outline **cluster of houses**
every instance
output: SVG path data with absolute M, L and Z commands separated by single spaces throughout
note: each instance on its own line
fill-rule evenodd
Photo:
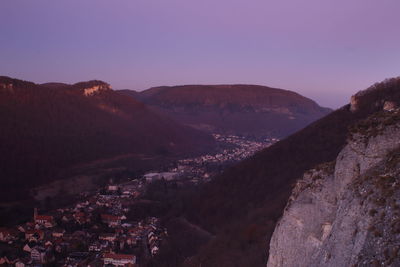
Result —
M 165 230 L 160 227 L 158 218 L 150 217 L 140 221 L 130 220 L 129 216 L 130 207 L 140 200 L 141 195 L 145 190 L 146 184 L 162 179 L 169 181 L 184 177 L 192 182 L 207 182 L 213 175 L 211 166 L 220 165 L 230 161 L 234 162 L 250 156 L 257 151 L 274 143 L 278 139 L 268 139 L 264 141 L 252 141 L 236 136 L 226 136 L 215 134 L 215 139 L 219 142 L 231 145 L 215 154 L 181 160 L 167 172 L 153 172 L 145 174 L 142 180 L 134 180 L 121 184 L 111 184 L 93 194 L 83 194 L 78 202 L 69 207 L 61 208 L 46 214 L 39 214 L 38 210 L 34 209 L 33 220 L 24 224 L 9 228 L 0 228 L 0 266 L 15 266 L 19 267 L 32 266 L 138 266 L 146 260 L 158 254 L 162 240 L 167 234 Z
M 164 179 L 168 181 L 171 181 L 179 177 L 180 176 L 179 173 L 175 172 L 151 172 L 144 175 L 144 179 L 145 179 L 147 183 L 149 183 L 157 180 Z
M 177 166 L 171 169 L 169 173 L 174 173 L 176 177 L 189 177 L 193 183 L 208 182 L 215 173 L 213 166 L 223 166 L 228 163 L 234 163 L 249 157 L 255 153 L 279 141 L 277 138 L 270 138 L 262 140 L 251 140 L 247 138 L 233 135 L 229 135 L 213 134 L 216 141 L 221 144 L 228 144 L 228 146 L 222 145 L 223 148 L 219 149 L 219 151 L 213 154 L 202 155 L 198 157 L 179 160 Z
M 225 149 L 219 153 L 218 153 L 212 157 L 207 156 L 202 160 L 206 160 L 214 162 L 235 161 L 239 161 L 249 157 L 259 151 L 279 141 L 279 139 L 275 138 L 271 138 L 256 140 L 252 140 L 244 137 L 233 135 L 229 135 L 213 134 L 214 138 L 219 142 L 223 143 L 227 143 L 233 145 L 231 149 Z
M 178 160 L 176 164 L 165 172 L 155 172 L 155 171 L 147 173 L 143 176 L 143 181 L 149 183 L 160 180 L 184 182 L 190 182 L 196 184 L 207 182 L 216 174 L 220 167 L 242 160 L 252 155 L 258 151 L 267 147 L 280 140 L 276 138 L 269 138 L 265 139 L 253 140 L 243 137 L 232 135 L 213 134 L 213 136 L 219 145 L 218 151 L 211 154 L 208 154 L 197 157 Z
M 69 207 L 59 209 L 48 214 L 39 214 L 38 210 L 34 208 L 33 220 L 24 224 L 7 228 L 0 228 L 0 266 L 15 266 L 19 267 L 34 266 L 140 266 L 140 258 L 151 257 L 157 254 L 166 231 L 160 227 L 158 218 L 151 217 L 138 221 L 132 221 L 127 218 L 130 206 L 134 204 L 140 194 L 140 182 L 136 181 L 122 185 L 111 185 L 101 192 L 81 198 L 79 202 Z

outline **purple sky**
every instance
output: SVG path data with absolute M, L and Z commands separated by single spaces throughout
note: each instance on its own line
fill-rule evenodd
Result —
M 338 107 L 348 102 L 349 97 L 357 91 L 386 78 L 400 75 L 400 0 L 392 0 L 196 0 L 40 0 L 1 0 L 0 5 L 0 74 L 37 82 L 57 81 L 71 83 L 84 80 L 99 79 L 109 82 L 116 89 L 125 88 L 141 90 L 160 85 L 236 83 L 258 84 L 293 90 L 313 99 L 325 106 Z

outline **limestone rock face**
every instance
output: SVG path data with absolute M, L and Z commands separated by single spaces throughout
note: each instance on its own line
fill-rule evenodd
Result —
M 99 93 L 103 91 L 111 90 L 112 89 L 110 85 L 108 83 L 98 80 L 90 80 L 92 81 L 80 82 L 73 85 L 75 88 L 79 88 L 83 93 L 86 96 L 91 96 Z
M 350 103 L 350 109 L 353 113 L 354 112 L 358 110 L 358 100 L 356 95 L 352 95 L 354 96 L 351 96 Z
M 392 101 L 385 101 L 384 103 L 383 110 L 388 111 L 393 111 L 397 108 L 398 108 L 396 103 Z
M 398 105 L 398 92 L 396 89 L 391 92 L 390 88 L 392 89 L 396 88 L 400 83 L 400 76 L 395 78 L 386 79 L 380 83 L 376 83 L 368 88 L 359 92 L 351 97 L 350 102 L 350 111 L 356 112 L 366 106 L 373 106 L 383 108 L 384 110 L 388 110 L 392 111 L 396 109 Z
M 85 96 L 89 96 L 95 94 L 97 92 L 104 90 L 109 90 L 112 88 L 108 85 L 98 85 L 94 86 L 87 88 L 82 89 L 84 90 L 84 94 Z
M 346 145 L 337 157 L 336 161 L 319 166 L 305 174 L 303 178 L 299 180 L 294 188 L 282 218 L 276 227 L 270 243 L 268 267 L 288 267 L 333 266 L 337 267 L 354 266 L 400 266 L 399 251 L 400 245 L 400 129 L 399 110 L 393 113 L 383 112 L 368 121 L 371 125 L 368 129 L 362 128 L 353 132 Z
M 335 194 L 329 189 L 333 187 L 334 180 L 333 173 L 330 167 L 325 170 L 313 170 L 305 174 L 302 180 L 297 183 L 294 189 L 288 205 L 281 220 L 278 224 L 271 240 L 270 256 L 268 266 L 309 266 L 311 259 L 315 253 L 315 248 L 320 247 L 331 231 L 332 223 L 334 219 L 334 212 L 336 208 L 336 201 Z

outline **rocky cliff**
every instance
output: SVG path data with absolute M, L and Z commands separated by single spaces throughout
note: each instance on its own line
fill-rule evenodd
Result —
M 335 161 L 320 165 L 304 174 L 303 178 L 296 183 L 283 215 L 275 229 L 270 244 L 268 267 L 335 266 L 400 266 L 400 129 L 400 112 L 393 103 L 390 109 L 383 107 L 382 111 L 376 113 L 352 127 L 347 144 L 341 151 Z

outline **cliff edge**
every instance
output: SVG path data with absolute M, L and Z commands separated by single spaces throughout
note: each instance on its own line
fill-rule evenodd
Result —
M 352 127 L 348 142 L 339 154 L 335 161 L 320 165 L 304 174 L 303 178 L 296 183 L 283 215 L 275 229 L 270 244 L 268 267 L 335 266 L 400 266 L 400 134 L 400 110 L 392 107 L 376 113 Z

